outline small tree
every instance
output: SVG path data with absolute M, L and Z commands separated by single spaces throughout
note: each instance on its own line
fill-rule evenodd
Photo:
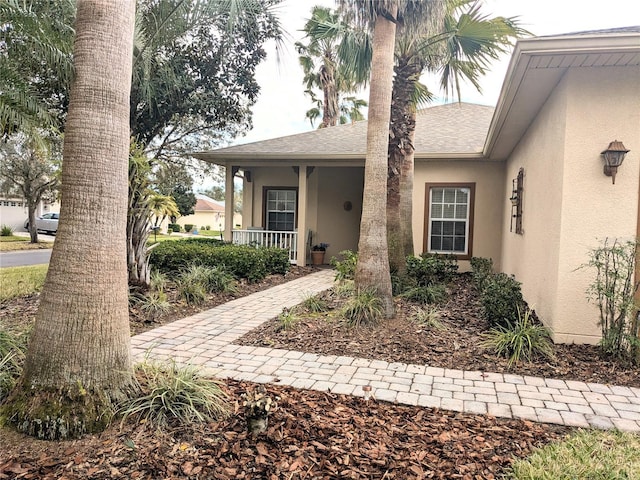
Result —
M 623 242 L 615 238 L 612 243 L 606 238 L 601 246 L 590 251 L 589 262 L 582 267 L 596 268 L 596 278 L 588 288 L 586 293 L 589 299 L 598 305 L 600 314 L 600 323 L 602 330 L 602 339 L 600 344 L 604 352 L 611 355 L 629 359 L 636 362 L 640 361 L 640 322 L 638 318 L 638 306 L 634 300 L 634 296 L 640 286 L 640 280 L 634 277 L 638 255 L 640 251 L 640 242 L 636 240 Z
M 56 155 L 56 142 L 43 139 L 28 139 L 24 134 L 16 134 L 0 147 L 0 177 L 2 181 L 2 192 L 18 194 L 24 198 L 27 204 L 28 212 L 28 220 L 31 243 L 38 243 L 35 214 L 38 204 L 44 199 L 50 199 L 54 197 L 59 185 L 57 173 L 58 167 L 54 159 Z

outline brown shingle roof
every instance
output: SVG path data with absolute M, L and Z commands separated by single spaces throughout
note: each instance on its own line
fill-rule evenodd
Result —
M 356 123 L 315 130 L 303 133 L 219 149 L 207 152 L 198 152 L 195 156 L 206 160 L 217 161 L 234 158 L 314 158 L 352 158 L 356 157 L 364 158 L 366 151 L 366 137 L 367 121 L 361 121 Z M 483 146 L 494 109 L 493 107 L 466 103 L 452 103 L 420 110 L 417 117 L 415 145 L 416 158 L 438 154 L 481 154 Z
M 221 205 L 214 201 L 199 195 L 197 199 L 196 205 L 193 207 L 195 212 L 201 211 L 206 212 L 210 211 L 213 212 L 220 212 L 224 213 L 225 210 L 223 205 Z

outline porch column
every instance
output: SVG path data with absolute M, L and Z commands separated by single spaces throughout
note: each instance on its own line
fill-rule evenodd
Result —
M 232 165 L 226 165 L 225 170 L 225 211 L 224 234 L 224 239 L 227 243 L 232 241 L 233 216 L 234 212 L 234 173 Z
M 300 166 L 298 174 L 298 211 L 297 234 L 297 266 L 306 266 L 306 242 L 307 222 L 306 218 L 307 208 L 307 166 Z

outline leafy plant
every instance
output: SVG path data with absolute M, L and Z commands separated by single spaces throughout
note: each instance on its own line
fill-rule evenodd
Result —
M 440 320 L 440 312 L 437 308 L 431 307 L 423 308 L 417 307 L 413 307 L 410 318 L 411 321 L 422 327 L 431 328 L 438 330 L 443 330 L 446 328 Z
M 358 258 L 358 254 L 350 250 L 345 250 L 340 252 L 340 255 L 344 258 L 341 260 L 336 259 L 336 257 L 332 257 L 330 261 L 331 264 L 337 272 L 335 278 L 336 281 L 351 280 L 355 279 L 355 272 Z
M 344 298 L 353 296 L 355 292 L 355 284 L 354 280 L 343 280 L 338 283 L 333 287 L 333 291 L 335 295 L 341 298 Z
M 2 225 L 0 229 L 0 236 L 6 237 L 9 236 L 13 235 L 13 228 L 7 225 Z
M 146 360 L 135 367 L 137 383 L 130 396 L 119 408 L 119 412 L 123 417 L 123 421 L 128 417 L 132 416 L 139 420 L 146 420 L 158 427 L 163 427 L 173 423 L 186 426 L 191 424 L 219 420 L 229 416 L 228 394 L 222 388 L 221 383 L 213 379 L 202 377 L 195 366 L 181 366 L 172 360 L 162 363 Z
M 479 291 L 483 290 L 485 282 L 493 272 L 493 260 L 490 258 L 472 257 L 470 261 L 472 272 L 473 283 Z
M 193 229 L 194 225 L 192 224 L 185 224 L 184 227 L 185 232 L 189 233 Z
M 310 295 L 305 298 L 301 304 L 304 309 L 311 313 L 318 313 L 325 312 L 329 309 L 326 299 L 320 295 Z
M 163 273 L 157 270 L 152 270 L 150 276 L 150 288 L 155 291 L 164 291 L 166 287 L 168 280 L 166 274 Z
M 602 338 L 600 344 L 603 351 L 607 354 L 624 358 L 640 363 L 640 321 L 637 314 L 638 306 L 634 302 L 634 296 L 640 286 L 640 279 L 634 279 L 637 257 L 640 252 L 640 244 L 639 240 L 622 242 L 615 239 L 611 245 L 606 238 L 601 246 L 592 250 L 589 255 L 589 262 L 582 267 L 595 268 L 596 276 L 593 282 L 587 289 L 588 298 L 596 303 L 599 309 Z
M 282 312 L 277 317 L 280 324 L 280 329 L 284 330 L 288 330 L 294 326 L 299 319 L 294 309 L 284 308 Z
M 446 287 L 442 284 L 432 284 L 427 286 L 420 286 L 412 288 L 401 294 L 400 297 L 404 298 L 412 302 L 423 304 L 430 304 L 443 303 L 446 299 L 447 296 L 446 291 Z
M 22 371 L 29 332 L 26 330 L 22 331 L 10 330 L 0 323 L 0 403 L 13 388 Z
M 139 307 L 146 313 L 152 316 L 153 319 L 157 315 L 169 312 L 171 308 L 171 305 L 167 298 L 166 292 L 161 291 L 151 291 L 139 300 Z
M 374 289 L 362 289 L 355 292 L 345 303 L 342 310 L 342 315 L 345 319 L 348 325 L 353 326 L 372 325 L 377 323 L 381 318 L 383 314 L 382 302 Z
M 180 298 L 190 305 L 198 305 L 203 304 L 207 297 L 207 293 L 204 285 L 195 279 L 188 276 L 181 276 L 176 280 L 176 284 Z
M 500 326 L 507 327 L 518 319 L 519 311 L 524 311 L 524 302 L 521 291 L 521 284 L 512 277 L 504 273 L 490 274 L 484 282 L 484 287 L 481 293 L 481 302 L 483 309 L 483 315 L 489 321 L 492 326 Z
M 483 346 L 494 350 L 496 354 L 509 358 L 509 367 L 519 363 L 523 358 L 530 362 L 536 354 L 549 358 L 553 358 L 553 344 L 551 340 L 550 333 L 548 329 L 542 325 L 536 323 L 531 319 L 532 311 L 527 308 L 523 316 L 518 309 L 518 320 L 512 324 L 510 322 L 505 326 L 499 326 L 484 334 Z
M 458 269 L 457 259 L 451 255 L 445 255 L 424 253 L 420 257 L 414 256 L 408 256 L 406 261 L 407 263 L 407 275 L 415 281 L 418 286 L 428 286 L 433 284 L 448 283 L 456 273 Z

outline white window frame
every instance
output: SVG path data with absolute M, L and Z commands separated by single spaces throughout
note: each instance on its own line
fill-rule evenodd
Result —
M 473 239 L 473 224 L 475 197 L 475 183 L 427 183 L 425 187 L 425 230 L 424 251 L 429 253 L 440 254 L 453 255 L 461 259 L 470 259 L 472 255 Z M 434 189 L 467 190 L 467 205 L 466 218 L 445 218 L 444 216 L 436 217 L 432 217 L 433 207 L 433 193 Z M 431 249 L 432 221 L 453 222 L 465 221 L 465 247 L 464 251 L 436 249 Z
M 265 187 L 264 200 L 265 203 L 264 208 L 265 222 L 264 220 L 265 230 L 272 230 L 269 219 L 269 212 L 276 212 L 293 213 L 293 230 L 285 230 L 288 231 L 295 231 L 297 222 L 298 192 L 296 188 L 286 187 Z M 293 210 L 285 209 L 287 210 L 273 209 L 269 209 L 269 191 L 284 192 L 293 192 L 294 196 Z

